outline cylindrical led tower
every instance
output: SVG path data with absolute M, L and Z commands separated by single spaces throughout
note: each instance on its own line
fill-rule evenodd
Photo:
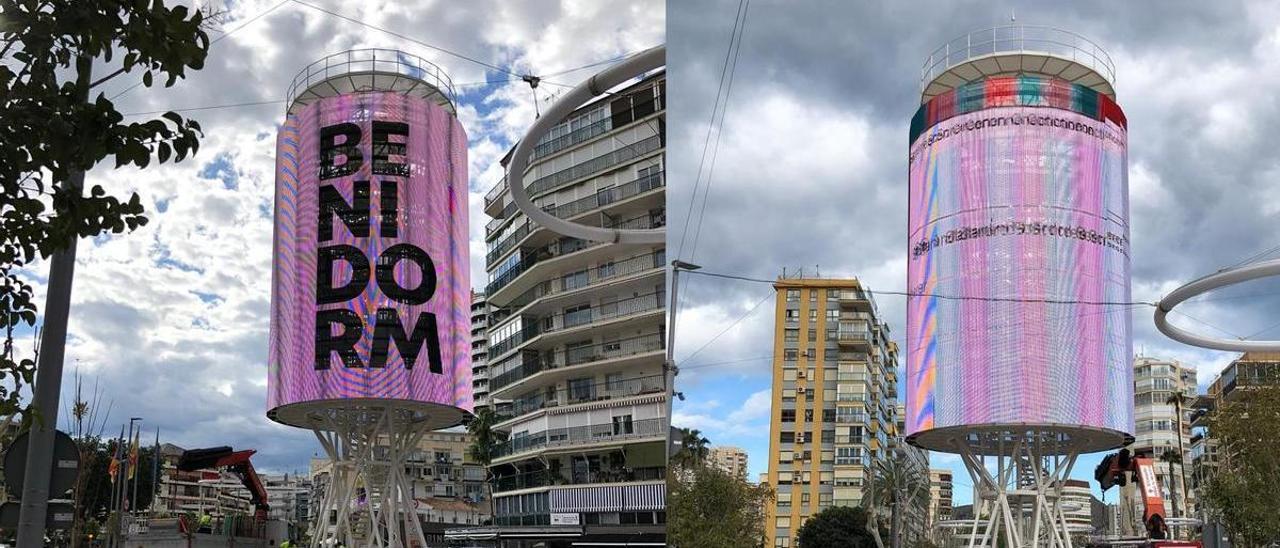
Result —
M 1132 440 L 1133 408 L 1129 301 L 1130 297 L 1126 119 L 1114 99 L 1112 65 L 1104 52 L 1089 41 L 1066 31 L 1033 27 L 1006 27 L 972 33 L 941 48 L 925 65 L 921 107 L 912 119 L 909 151 L 908 298 L 905 434 L 913 445 L 962 455 L 992 507 L 986 535 L 993 540 L 1002 530 L 1011 546 L 1070 545 L 1070 535 L 1055 501 L 1076 454 L 1116 448 Z M 982 458 L 996 457 L 998 473 L 989 474 Z
M 425 431 L 457 425 L 472 408 L 470 356 L 467 138 L 455 114 L 450 83 L 434 64 L 393 50 L 359 50 L 327 57 L 303 70 L 290 88 L 288 114 L 278 134 L 274 248 L 267 416 L 281 423 L 314 430 L 332 459 L 333 481 L 325 496 L 329 509 L 348 513 L 359 493 L 372 500 L 358 517 L 343 515 L 332 538 L 353 545 L 396 545 L 421 535 L 401 463 Z M 367 522 L 370 538 L 351 538 L 357 518 Z M 389 447 L 389 454 L 374 455 L 373 447 Z

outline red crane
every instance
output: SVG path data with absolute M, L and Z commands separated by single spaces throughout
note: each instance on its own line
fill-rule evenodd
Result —
M 1128 483 L 1128 477 L 1131 473 L 1142 495 L 1144 508 L 1143 521 L 1147 538 L 1151 540 L 1150 546 L 1155 548 L 1190 547 L 1200 548 L 1201 543 L 1197 541 L 1168 541 L 1169 531 L 1166 521 L 1163 496 L 1156 472 L 1154 459 L 1147 457 L 1132 456 L 1128 449 L 1123 449 L 1118 452 L 1104 457 L 1095 470 L 1095 478 L 1104 492 L 1114 485 L 1122 487 Z
M 260 522 L 266 520 L 269 509 L 268 497 L 265 489 L 250 460 L 251 456 L 257 452 L 253 449 L 234 451 L 228 446 L 187 450 L 180 456 L 177 467 L 180 471 L 193 471 L 212 468 L 224 468 L 238 477 L 250 494 L 251 502 L 255 508 L 255 518 Z

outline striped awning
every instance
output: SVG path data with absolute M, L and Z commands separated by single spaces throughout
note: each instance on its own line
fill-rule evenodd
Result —
M 625 510 L 665 510 L 666 488 L 665 482 L 655 484 L 629 485 L 624 486 L 624 494 L 623 498 Z
M 597 486 L 595 487 L 569 488 L 553 489 L 550 493 L 550 512 L 618 512 L 623 510 L 624 486 Z

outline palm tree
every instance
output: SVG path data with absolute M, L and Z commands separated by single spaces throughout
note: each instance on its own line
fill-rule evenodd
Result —
M 704 463 L 708 457 L 710 440 L 702 435 L 698 429 L 680 428 L 681 440 L 681 447 L 672 458 L 675 463 L 685 467 L 693 467 Z
M 904 455 L 892 454 L 888 457 L 876 463 L 877 473 L 873 476 L 870 492 L 874 500 L 879 500 L 890 507 L 890 535 L 892 548 L 901 548 L 902 522 L 909 512 L 909 507 L 921 501 L 922 487 L 928 484 L 922 481 L 920 470 L 907 465 Z M 868 508 L 874 513 L 874 504 Z M 927 489 L 923 491 L 927 497 Z M 873 528 L 873 536 L 877 536 Z
M 494 479 L 490 466 L 494 457 L 496 457 L 500 446 L 507 438 L 506 434 L 494 429 L 494 425 L 501 421 L 502 417 L 495 412 L 491 407 L 480 407 L 467 425 L 467 429 L 472 439 L 468 451 L 472 460 L 485 467 L 486 482 L 490 488 L 489 502 L 491 521 L 494 517 L 493 494 L 495 490 Z
M 1181 464 L 1182 460 L 1181 453 L 1175 451 L 1171 449 L 1167 449 L 1160 454 L 1159 460 L 1168 464 L 1169 476 L 1171 483 L 1174 474 L 1173 467 L 1175 463 Z M 1177 497 L 1171 497 L 1172 513 L 1175 517 L 1178 515 Z M 1170 489 L 1171 496 L 1173 493 L 1173 489 Z
M 1165 403 L 1175 406 L 1176 419 L 1175 424 L 1177 442 L 1178 442 L 1179 469 L 1182 488 L 1181 489 L 1184 516 L 1189 513 L 1189 507 L 1187 493 L 1187 485 L 1185 471 L 1185 466 L 1181 465 L 1181 458 L 1185 453 L 1183 447 L 1182 424 L 1184 416 L 1183 411 L 1184 407 L 1187 402 L 1187 398 L 1183 391 L 1174 391 L 1167 399 Z

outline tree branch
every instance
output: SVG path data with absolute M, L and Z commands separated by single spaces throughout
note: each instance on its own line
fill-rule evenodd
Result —
M 88 87 L 91 89 L 125 72 L 127 70 L 123 67 L 122 67 L 112 73 L 97 80 L 91 83 Z

